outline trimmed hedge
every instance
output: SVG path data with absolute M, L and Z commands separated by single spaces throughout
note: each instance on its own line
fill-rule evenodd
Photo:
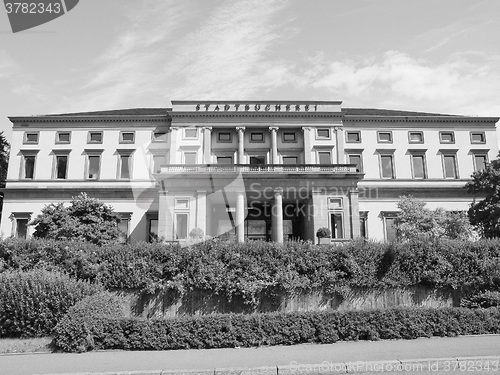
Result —
M 201 316 L 159 320 L 150 320 L 126 318 L 109 318 L 96 320 L 96 324 L 89 324 L 89 334 L 93 349 L 158 350 L 201 348 L 249 347 L 263 345 L 288 345 L 304 343 L 333 343 L 339 341 L 393 339 L 414 339 L 419 337 L 448 336 L 475 334 L 500 333 L 500 308 L 474 309 L 456 308 L 434 309 L 413 308 L 407 309 L 374 310 L 370 311 L 282 313 L 239 315 L 234 314 Z M 63 344 L 56 333 L 55 341 L 64 351 L 75 351 L 75 346 Z M 78 351 L 85 349 L 78 346 Z
M 17 271 L 9 271 L 0 273 L 0 337 L 36 337 L 50 335 L 57 322 L 61 319 L 70 307 L 83 298 L 101 290 L 101 286 L 93 285 L 87 282 L 75 280 L 64 274 L 42 270 L 32 270 L 27 272 Z

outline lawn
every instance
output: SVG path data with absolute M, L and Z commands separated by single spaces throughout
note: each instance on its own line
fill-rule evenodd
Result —
M 35 352 L 40 353 L 49 353 L 54 351 L 51 346 L 52 338 L 50 337 L 45 337 L 41 338 L 30 338 L 26 339 L 12 338 L 4 338 L 0 339 L 0 354 L 15 353 L 31 353 Z

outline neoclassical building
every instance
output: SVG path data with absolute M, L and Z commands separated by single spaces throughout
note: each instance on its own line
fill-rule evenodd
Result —
M 382 240 L 391 240 L 394 236 L 393 223 L 400 195 L 410 194 L 427 202 L 429 208 L 443 207 L 448 210 L 467 210 L 472 200 L 463 187 L 474 171 L 482 168 L 499 153 L 495 125 L 499 118 L 450 115 L 375 109 L 341 108 L 341 101 L 173 101 L 171 108 L 132 109 L 10 118 L 14 128 L 0 231 L 2 236 L 28 237 L 34 229 L 28 223 L 49 203 L 66 202 L 83 191 L 112 206 L 122 217 L 121 228 L 125 238 L 131 241 L 146 241 L 158 237 L 167 241 L 178 241 L 188 238 L 194 229 L 204 234 L 243 241 L 257 239 L 277 241 L 304 239 L 315 240 L 317 229 L 325 227 L 331 229 L 331 241 L 341 241 L 362 236 Z

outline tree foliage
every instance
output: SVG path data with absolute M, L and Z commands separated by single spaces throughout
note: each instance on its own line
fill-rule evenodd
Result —
M 88 197 L 86 193 L 82 193 L 78 196 L 72 198 L 70 207 L 65 207 L 62 203 L 56 204 L 51 204 L 44 207 L 41 214 L 34 219 L 31 224 L 35 226 L 34 237 L 41 238 L 48 238 L 60 240 L 82 240 L 94 243 L 99 245 L 118 240 L 120 233 L 118 226 L 120 220 L 118 214 L 110 207 L 101 202 L 97 199 Z
M 460 239 L 471 239 L 474 235 L 473 228 L 465 212 L 453 211 L 447 211 L 442 208 L 438 208 L 435 210 L 426 209 L 426 202 L 415 198 L 411 196 L 401 196 L 398 205 L 399 211 L 395 221 L 395 225 L 399 238 L 405 240 L 420 238 L 439 239 L 437 238 Z
M 476 226 L 484 237 L 491 238 L 500 237 L 500 158 L 497 159 L 488 164 L 485 169 L 472 173 L 472 180 L 466 184 L 467 192 L 475 196 L 480 195 L 484 196 L 484 199 L 476 201 L 476 197 L 468 212 L 471 223 Z
M 6 139 L 3 132 L 0 132 L 0 188 L 5 187 L 5 183 L 7 175 L 8 161 L 9 157 L 10 145 Z M 3 197 L 3 193 L 0 192 L 0 212 L 2 211 Z

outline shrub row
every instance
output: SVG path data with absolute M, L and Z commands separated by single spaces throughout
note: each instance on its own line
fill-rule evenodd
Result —
M 243 315 L 213 315 L 163 320 L 150 320 L 126 318 L 107 318 L 103 317 L 86 322 L 88 328 L 85 332 L 85 337 L 79 334 L 83 331 L 72 326 L 56 330 L 55 343 L 64 351 L 83 351 L 91 349 L 162 350 L 205 348 L 246 347 L 265 345 L 288 345 L 313 342 L 318 343 L 332 343 L 342 340 L 412 339 L 420 337 L 445 336 L 454 336 L 468 334 L 500 333 L 500 308 L 481 309 L 450 308 L 442 309 L 430 309 L 414 308 L 384 310 L 340 312 L 336 311 L 295 313 L 278 313 Z M 84 342 L 84 345 L 72 345 L 71 336 L 79 343 Z
M 75 280 L 64 274 L 42 270 L 32 270 L 27 272 L 17 271 L 8 271 L 0 273 L 0 337 L 33 337 L 50 335 L 53 329 L 70 307 L 83 298 L 103 288 L 86 282 Z
M 241 244 L 214 240 L 183 248 L 175 244 L 162 244 L 106 245 L 101 247 L 87 243 L 39 240 L 25 241 L 10 239 L 0 241 L 0 269 L 31 269 L 37 267 L 49 269 L 59 269 L 79 279 L 101 282 L 107 289 L 139 289 L 150 292 L 164 288 L 172 288 L 181 293 L 185 290 L 200 289 L 226 296 L 229 300 L 238 295 L 249 304 L 256 304 L 257 296 L 263 293 L 277 291 L 290 293 L 322 287 L 326 292 L 338 292 L 350 287 L 384 288 L 423 285 L 431 287 L 470 290 L 500 290 L 500 240 L 479 241 L 475 242 L 451 240 L 435 241 L 423 240 L 410 242 L 389 244 L 370 241 L 354 241 L 341 245 L 321 246 L 306 242 L 291 242 L 283 245 L 263 242 L 249 242 Z

